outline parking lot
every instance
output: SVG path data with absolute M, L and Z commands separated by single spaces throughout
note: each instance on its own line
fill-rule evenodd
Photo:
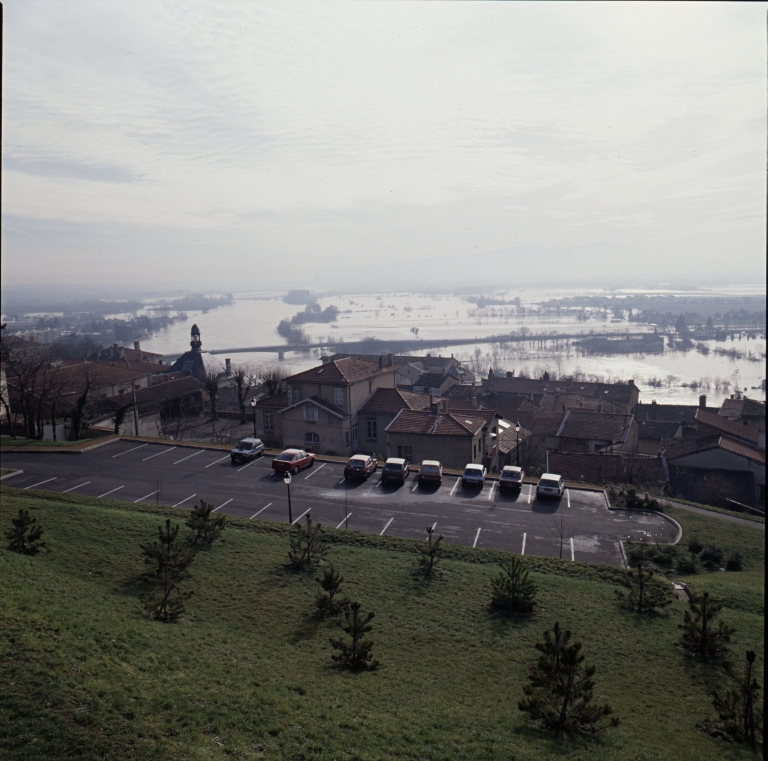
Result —
M 310 509 L 313 520 L 327 526 L 409 538 L 426 538 L 426 526 L 431 526 L 449 542 L 525 554 L 622 566 L 622 539 L 674 542 L 678 537 L 678 527 L 662 515 L 609 510 L 602 491 L 567 489 L 561 501 L 541 501 L 535 498 L 535 487 L 526 483 L 519 495 L 500 494 L 495 481 L 488 481 L 482 490 L 464 490 L 455 476 L 445 476 L 440 487 L 419 487 L 413 471 L 403 486 L 382 485 L 377 471 L 366 481 L 348 482 L 343 479 L 343 463 L 319 462 L 293 476 L 290 488 L 293 521 L 299 520 Z M 201 499 L 213 504 L 216 510 L 253 520 L 288 522 L 288 490 L 282 477 L 272 473 L 270 455 L 246 464 L 233 465 L 226 451 L 162 444 L 122 441 L 78 455 L 55 453 L 10 453 L 2 455 L 2 467 L 23 469 L 24 473 L 3 482 L 5 486 L 22 489 L 40 489 L 112 499 L 135 503 L 145 502 L 190 508 Z

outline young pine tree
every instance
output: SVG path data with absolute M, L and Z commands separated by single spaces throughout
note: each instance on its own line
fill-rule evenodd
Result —
M 192 510 L 186 524 L 195 534 L 189 539 L 193 545 L 202 544 L 210 544 L 220 537 L 222 531 L 226 526 L 226 516 L 221 514 L 213 514 L 213 506 L 201 499 L 200 504 L 195 506 Z
M 492 582 L 492 607 L 510 614 L 521 613 L 528 613 L 534 609 L 536 594 L 536 586 L 522 562 L 514 556 L 510 562 L 500 564 L 501 572 Z
M 158 540 L 142 546 L 145 562 L 153 568 L 146 574 L 145 579 L 157 585 L 160 591 L 159 598 L 155 597 L 151 598 L 148 604 L 154 619 L 169 622 L 177 620 L 184 612 L 184 602 L 191 596 L 191 592 L 182 592 L 178 585 L 188 574 L 188 568 L 195 557 L 189 546 L 178 539 L 179 525 L 171 527 L 171 520 L 167 519 L 164 526 L 158 526 Z
M 726 662 L 724 668 L 727 674 L 735 684 L 721 695 L 718 691 L 713 692 L 713 705 L 719 716 L 720 721 L 714 725 L 707 723 L 720 734 L 724 734 L 730 739 L 748 744 L 755 749 L 762 740 L 762 706 L 759 702 L 760 685 L 754 675 L 756 655 L 754 651 L 747 651 L 743 676 L 737 676 L 730 663 Z
M 625 575 L 623 582 L 626 589 L 614 591 L 618 599 L 630 609 L 639 613 L 648 612 L 655 612 L 671 603 L 671 596 L 668 588 L 656 581 L 652 581 L 654 575 L 653 571 L 645 570 L 642 563 L 638 563 L 636 571 L 628 571 Z
M 735 630 L 719 621 L 716 628 L 714 619 L 721 610 L 721 606 L 709 600 L 709 593 L 705 592 L 701 595 L 696 595 L 689 601 L 689 610 L 685 611 L 683 623 L 679 626 L 683 631 L 681 645 L 690 652 L 705 661 L 724 656 L 727 652 L 725 647 Z
M 529 668 L 529 684 L 523 688 L 525 697 L 518 702 L 519 709 L 528 714 L 530 720 L 539 723 L 559 736 L 563 732 L 597 733 L 610 726 L 618 726 L 619 719 L 612 716 L 606 725 L 599 726 L 600 720 L 614 713 L 608 704 L 592 705 L 594 683 L 592 678 L 596 670 L 594 666 L 583 666 L 584 656 L 581 652 L 581 642 L 571 642 L 571 631 L 562 631 L 556 622 L 553 629 L 544 632 L 544 642 L 538 642 L 535 646 L 541 654 L 536 665 Z
M 348 600 L 340 596 L 341 592 L 341 586 L 344 581 L 344 577 L 331 566 L 329 566 L 323 570 L 322 576 L 315 578 L 321 587 L 321 591 L 318 591 L 315 604 L 321 616 L 329 615 L 334 616 L 340 614 L 349 604 Z
M 306 525 L 295 524 L 290 536 L 289 565 L 294 568 L 300 569 L 313 565 L 317 565 L 328 551 L 327 543 L 323 535 L 321 524 L 313 524 L 311 520 L 311 514 L 307 513 Z
M 42 549 L 46 549 L 46 542 L 41 539 L 43 531 L 42 526 L 36 525 L 37 520 L 29 515 L 27 510 L 20 509 L 17 517 L 12 519 L 12 528 L 4 533 L 9 542 L 8 549 L 17 552 L 30 555 L 36 554 Z
M 418 545 L 418 559 L 419 565 L 425 577 L 431 575 L 435 565 L 438 563 L 442 556 L 443 546 L 442 544 L 443 536 L 439 535 L 435 540 L 433 527 L 427 527 L 427 543 L 424 545 Z
M 332 660 L 343 666 L 347 666 L 354 670 L 365 670 L 372 671 L 379 667 L 379 662 L 373 659 L 370 651 L 373 645 L 373 640 L 363 638 L 372 629 L 371 622 L 375 615 L 372 611 L 365 616 L 361 613 L 361 607 L 360 603 L 355 602 L 350 604 L 345 616 L 345 622 L 339 624 L 343 631 L 349 636 L 349 640 L 340 637 L 336 638 L 330 638 L 330 644 L 339 652 L 331 656 Z

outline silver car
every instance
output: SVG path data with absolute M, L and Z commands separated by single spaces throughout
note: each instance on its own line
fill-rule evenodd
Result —
M 263 442 L 257 438 L 250 437 L 242 440 L 236 446 L 230 453 L 231 462 L 236 463 L 250 460 L 261 455 L 265 448 Z
M 563 477 L 557 474 L 543 473 L 539 480 L 536 489 L 536 498 L 554 498 L 559 500 L 563 495 L 565 488 L 565 483 Z
M 466 488 L 470 486 L 478 487 L 482 489 L 486 479 L 486 468 L 479 464 L 466 464 L 462 479 L 462 488 Z

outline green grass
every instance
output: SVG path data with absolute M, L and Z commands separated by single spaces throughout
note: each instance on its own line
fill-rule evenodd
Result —
M 617 568 L 526 557 L 539 588 L 539 608 L 532 617 L 512 622 L 488 613 L 489 585 L 501 553 L 451 546 L 440 576 L 427 582 L 415 576 L 414 541 L 332 530 L 330 559 L 347 578 L 346 593 L 376 613 L 373 637 L 381 671 L 359 674 L 341 672 L 331 665 L 328 638 L 337 631 L 333 622 L 319 622 L 311 617 L 316 572 L 298 573 L 286 570 L 287 526 L 233 519 L 221 542 L 199 556 L 190 570 L 188 613 L 176 626 L 147 621 L 138 597 L 143 566 L 138 545 L 153 536 L 162 516 L 184 516 L 181 510 L 1 488 L 3 531 L 19 507 L 28 508 L 44 527 L 51 552 L 28 558 L 0 548 L 0 756 L 11 759 L 468 759 L 560 759 L 648 761 L 752 758 L 745 748 L 718 743 L 695 730 L 695 722 L 712 713 L 707 692 L 716 685 L 717 671 L 689 659 L 677 646 L 684 604 L 676 601 L 663 616 L 639 618 L 615 605 Z M 623 725 L 598 737 L 554 739 L 526 726 L 517 708 L 528 663 L 536 659 L 534 644 L 556 620 L 573 631 L 596 670 L 596 698 L 612 704 Z M 687 532 L 716 536 L 721 545 L 740 549 L 748 563 L 746 572 L 695 576 L 692 585 L 733 599 L 723 617 L 737 629 L 733 651 L 755 648 L 763 665 L 762 570 L 764 566 L 763 531 L 681 511 L 670 511 Z

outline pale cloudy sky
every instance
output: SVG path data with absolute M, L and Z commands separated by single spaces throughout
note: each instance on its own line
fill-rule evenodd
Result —
M 239 290 L 267 287 L 400 287 L 432 281 L 459 286 L 470 281 L 651 284 L 661 281 L 745 282 L 765 279 L 766 179 L 766 3 L 734 3 L 230 2 L 210 3 L 5 0 L 2 174 L 2 273 L 4 286 L 26 283 L 114 283 Z

